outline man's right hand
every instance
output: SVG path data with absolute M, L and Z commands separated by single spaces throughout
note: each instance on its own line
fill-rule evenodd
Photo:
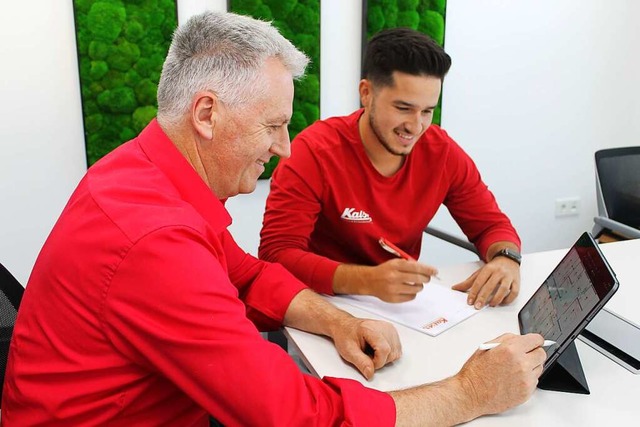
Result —
M 525 402 L 534 392 L 546 358 L 546 352 L 541 346 L 544 340 L 540 334 L 530 334 L 523 336 L 506 334 L 493 341 L 502 343 L 493 349 L 485 351 L 476 351 L 456 375 L 438 382 L 390 393 L 396 404 L 397 425 L 452 425 L 466 422 L 483 415 L 499 413 Z
M 457 376 L 463 384 L 473 402 L 474 407 L 480 411 L 479 415 L 499 413 L 525 402 L 534 392 L 543 369 L 546 353 L 542 346 L 544 339 L 540 334 L 528 334 L 523 336 L 510 334 L 505 334 L 492 341 L 501 343 L 498 347 L 485 351 L 479 350 L 466 362 Z
M 342 264 L 335 271 L 333 288 L 336 294 L 349 294 L 372 295 L 377 297 L 386 302 L 397 303 L 413 300 L 423 288 L 424 284 L 429 282 L 432 276 L 437 274 L 437 268 L 425 265 L 413 260 L 407 260 L 395 258 L 373 267 Z

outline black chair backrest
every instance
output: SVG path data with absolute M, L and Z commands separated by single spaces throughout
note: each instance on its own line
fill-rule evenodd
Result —
M 595 153 L 597 176 L 602 197 L 608 218 L 632 227 L 640 229 L 640 147 L 626 147 L 601 150 Z
M 24 292 L 24 288 L 4 266 L 0 263 L 0 403 L 2 396 L 2 389 L 9 350 L 10 343 L 17 314 L 18 309 Z

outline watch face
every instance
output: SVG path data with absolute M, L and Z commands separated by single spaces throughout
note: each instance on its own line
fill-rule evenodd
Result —
M 521 259 L 521 255 L 518 253 L 508 248 L 504 250 L 511 256 L 515 257 L 519 259 Z

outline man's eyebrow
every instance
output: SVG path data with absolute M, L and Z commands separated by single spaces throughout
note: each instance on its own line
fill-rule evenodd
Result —
M 401 100 L 397 100 L 393 102 L 396 106 L 402 106 L 412 108 L 418 108 L 417 105 L 414 104 L 406 101 Z M 425 110 L 434 109 L 438 106 L 436 105 L 432 105 L 434 106 L 428 106 L 423 109 Z
M 396 105 L 410 107 L 414 108 L 417 107 L 413 104 L 409 102 L 401 100 L 395 100 L 394 103 Z
M 290 121 L 290 117 L 284 114 L 275 117 L 267 120 L 267 123 L 278 124 L 288 124 Z

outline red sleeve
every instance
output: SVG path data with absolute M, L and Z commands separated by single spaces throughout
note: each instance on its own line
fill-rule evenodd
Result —
M 299 135 L 292 144 L 292 157 L 281 160 L 272 177 L 270 194 L 267 199 L 260 244 L 258 255 L 262 259 L 281 264 L 303 282 L 318 292 L 333 295 L 333 276 L 339 263 L 333 260 L 313 253 L 309 248 L 310 237 L 322 208 L 323 181 L 321 169 L 303 137 Z
M 470 157 L 455 142 L 451 141 L 447 165 L 447 174 L 450 180 L 450 188 L 444 201 L 445 205 L 464 233 L 477 248 L 483 259 L 490 245 L 499 241 L 509 241 L 520 247 L 521 242 L 509 219 L 499 208 L 495 198 L 481 178 L 479 171 Z
M 239 291 L 239 296 L 246 306 L 246 314 L 261 331 L 275 330 L 281 326 L 288 307 L 291 301 L 299 292 L 307 287 L 284 268 L 280 265 L 259 260 L 243 251 L 236 243 L 229 232 L 225 230 L 221 236 L 221 240 L 226 258 L 229 278 L 232 283 Z
M 321 380 L 302 374 L 289 356 L 277 346 L 264 340 L 245 315 L 244 305 L 238 298 L 238 290 L 229 280 L 217 249 L 189 228 L 167 228 L 148 235 L 134 245 L 116 271 L 110 285 L 102 312 L 105 333 L 117 350 L 152 374 L 164 377 L 225 425 L 363 425 L 394 425 L 395 407 L 391 397 L 348 380 Z

